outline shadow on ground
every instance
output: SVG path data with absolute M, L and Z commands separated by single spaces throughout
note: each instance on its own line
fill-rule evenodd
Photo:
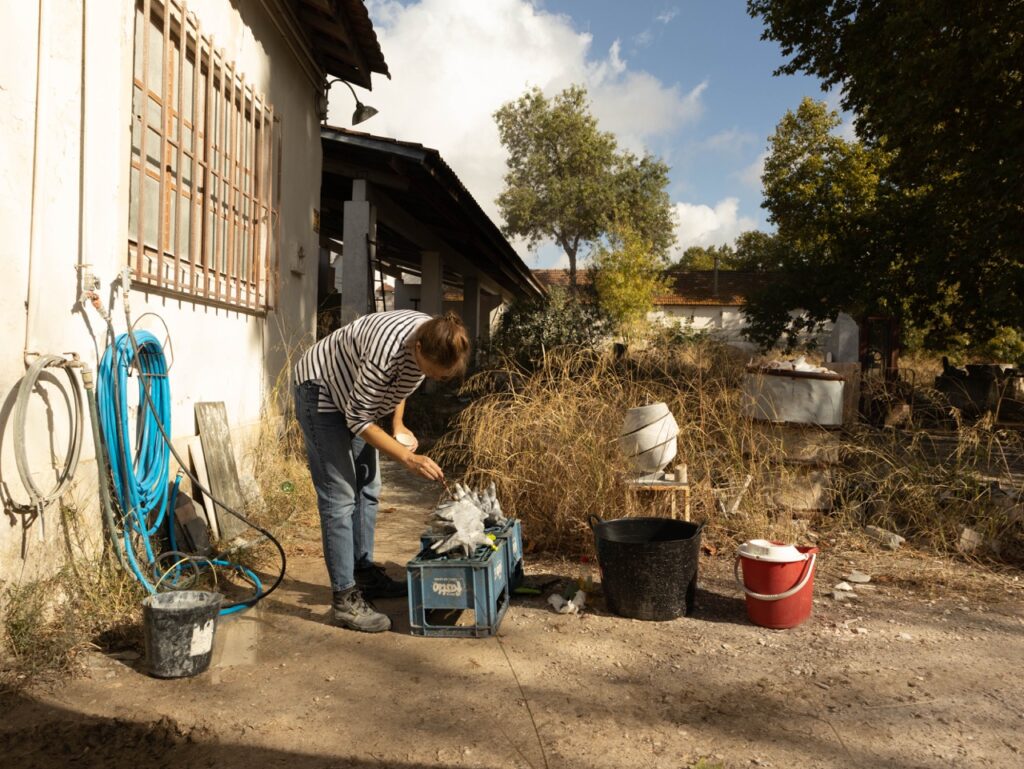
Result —
M 380 760 L 372 756 L 364 758 L 318 755 L 259 747 L 252 743 L 224 742 L 204 727 L 187 727 L 168 716 L 149 722 L 137 722 L 119 718 L 89 716 L 38 702 L 22 694 L 10 694 L 0 698 L 5 712 L 17 711 L 34 725 L 28 728 L 12 731 L 0 731 L 0 752 L 4 757 L 4 765 L 21 769 L 56 769 L 61 766 L 82 769 L 137 769 L 141 767 L 200 767 L 215 766 L 221 769 L 263 769 L 267 767 L 288 767 L 292 769 L 366 769 L 387 766 L 393 769 L 443 769 L 451 764 Z

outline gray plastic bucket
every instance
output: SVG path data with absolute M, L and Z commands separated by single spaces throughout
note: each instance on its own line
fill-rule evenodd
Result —
M 222 597 L 219 593 L 200 591 L 179 591 L 148 596 L 143 602 L 143 619 L 146 656 L 149 674 L 161 678 L 176 678 L 193 676 L 207 670 L 212 656 L 214 634 Z

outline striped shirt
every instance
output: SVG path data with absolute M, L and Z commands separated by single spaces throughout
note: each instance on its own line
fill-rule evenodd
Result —
M 416 311 L 402 310 L 364 315 L 320 340 L 305 352 L 294 368 L 295 384 L 314 381 L 320 385 L 318 412 L 342 412 L 353 434 L 359 434 L 376 420 L 392 412 L 399 403 L 414 392 L 424 379 L 408 343 L 411 336 L 430 316 Z

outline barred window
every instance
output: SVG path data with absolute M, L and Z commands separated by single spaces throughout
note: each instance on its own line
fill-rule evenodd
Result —
M 280 166 L 273 108 L 215 48 L 212 38 L 203 36 L 199 21 L 175 0 L 137 0 L 135 26 L 128 261 L 135 282 L 161 290 L 258 311 L 272 307 L 276 293 L 277 221 L 275 170 Z

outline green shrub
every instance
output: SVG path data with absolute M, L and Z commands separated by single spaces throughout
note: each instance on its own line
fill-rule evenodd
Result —
M 589 294 L 575 294 L 554 286 L 543 299 L 514 303 L 502 316 L 500 325 L 486 353 L 497 359 L 510 359 L 522 366 L 532 368 L 543 359 L 545 352 L 560 347 L 579 349 L 597 349 L 607 332 L 609 322 Z

